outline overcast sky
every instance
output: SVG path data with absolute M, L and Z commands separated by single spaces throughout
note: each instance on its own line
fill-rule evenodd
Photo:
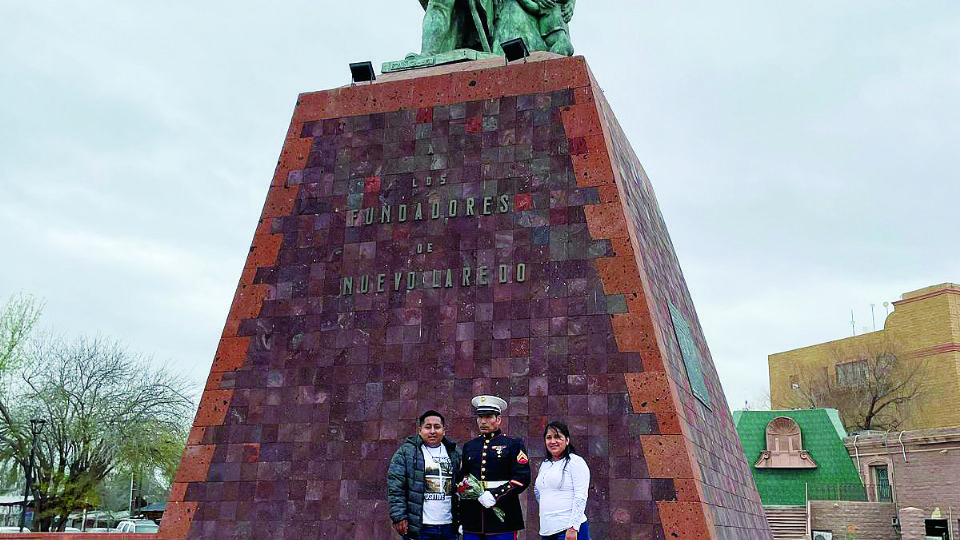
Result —
M 960 3 L 955 0 L 686 0 L 581 0 L 570 29 L 577 54 L 584 54 L 652 180 L 730 403 L 734 408 L 767 392 L 767 354 L 851 335 L 851 308 L 859 331 L 872 328 L 869 304 L 876 304 L 876 326 L 882 327 L 885 302 L 930 284 L 960 280 L 958 144 L 960 140 Z M 418 50 L 421 9 L 416 0 L 322 1 L 0 0 L 0 242 L 0 300 L 21 291 L 47 299 L 44 325 L 67 333 L 111 335 L 200 381 L 206 377 L 299 92 L 333 88 L 349 82 L 348 62 L 371 59 L 376 66 Z

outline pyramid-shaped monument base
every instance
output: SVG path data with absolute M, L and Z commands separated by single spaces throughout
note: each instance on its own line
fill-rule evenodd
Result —
M 544 452 L 540 433 L 548 420 L 564 419 L 592 473 L 587 513 L 593 538 L 605 539 L 767 539 L 771 538 L 720 384 L 650 184 L 583 59 L 539 53 L 522 62 L 487 60 L 387 75 L 376 82 L 300 96 L 162 524 L 161 537 L 218 540 L 284 539 L 393 540 L 385 499 L 387 462 L 401 439 L 413 433 L 417 414 L 432 407 L 448 414 L 448 435 L 462 444 L 474 435 L 470 398 L 483 392 L 499 395 L 509 403 L 504 431 L 527 441 L 535 471 Z M 527 525 L 520 538 L 538 539 L 537 506 L 530 489 L 522 495 Z

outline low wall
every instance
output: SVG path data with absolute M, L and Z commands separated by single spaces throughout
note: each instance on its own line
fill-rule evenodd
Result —
M 891 520 L 898 515 L 894 503 L 857 502 L 840 501 L 809 501 L 809 512 L 812 530 L 823 530 L 832 531 L 834 540 L 900 540 L 897 531 L 892 525 Z

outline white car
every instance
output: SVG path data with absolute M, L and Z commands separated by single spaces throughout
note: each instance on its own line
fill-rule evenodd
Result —
M 159 531 L 159 526 L 151 520 L 143 519 L 137 519 L 133 520 L 129 520 L 121 521 L 113 531 L 116 533 L 155 533 Z

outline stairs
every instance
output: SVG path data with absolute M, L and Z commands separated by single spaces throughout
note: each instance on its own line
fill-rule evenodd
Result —
M 805 506 L 764 506 L 763 508 L 769 524 L 772 531 L 774 540 L 802 540 L 808 538 L 806 532 L 807 515 Z

